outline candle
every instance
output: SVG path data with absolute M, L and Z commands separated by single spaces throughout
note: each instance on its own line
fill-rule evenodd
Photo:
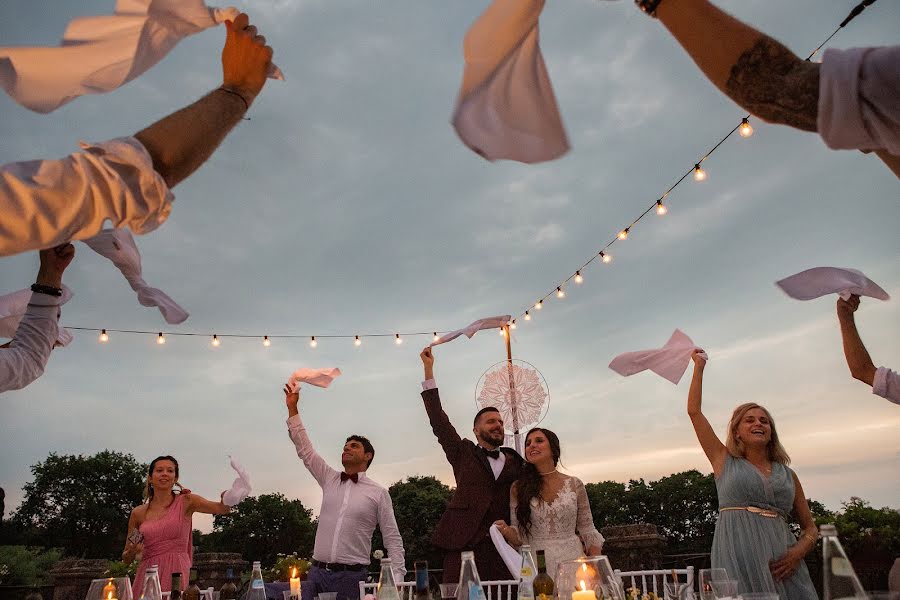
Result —
M 586 587 L 585 581 L 581 579 L 580 583 L 581 589 L 580 591 L 576 590 L 576 591 L 572 593 L 571 600 L 597 600 L 594 590 L 588 590 Z
M 107 583 L 103 588 L 103 592 L 104 600 L 116 600 L 115 593 L 117 592 L 117 588 L 112 578 L 110 578 Z
M 297 570 L 295 566 L 292 571 L 292 575 L 290 579 L 290 595 L 293 597 L 300 597 L 301 593 L 301 585 L 300 580 L 297 576 Z

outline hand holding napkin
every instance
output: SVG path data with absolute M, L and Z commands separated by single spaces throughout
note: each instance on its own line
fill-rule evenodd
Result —
M 670 338 L 662 348 L 628 352 L 617 356 L 609 363 L 609 368 L 624 376 L 629 376 L 648 369 L 674 384 L 678 384 L 691 360 L 691 356 L 694 350 L 702 350 L 694 344 L 692 340 L 680 330 L 676 329 Z M 701 357 L 708 359 L 706 353 L 702 351 Z
M 504 315 L 480 319 L 463 328 L 444 334 L 430 344 L 429 348 L 438 345 L 454 340 L 462 335 L 466 335 L 470 340 L 479 330 L 501 328 L 510 323 L 511 315 Z
M 794 299 L 806 301 L 837 292 L 845 301 L 852 295 L 866 296 L 885 301 L 890 299 L 889 294 L 858 270 L 834 267 L 815 267 L 775 282 L 787 295 Z

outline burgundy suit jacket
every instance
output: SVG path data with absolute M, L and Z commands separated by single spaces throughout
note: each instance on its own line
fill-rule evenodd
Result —
M 453 469 L 456 485 L 455 491 L 432 536 L 432 543 L 439 548 L 450 551 L 457 551 L 472 547 L 487 535 L 490 525 L 499 518 L 510 522 L 510 505 L 509 498 L 510 486 L 519 476 L 524 459 L 514 450 L 506 447 L 501 448 L 506 457 L 504 468 L 496 480 L 486 455 L 474 442 L 460 437 L 441 406 L 438 390 L 432 389 L 421 392 L 432 429 Z

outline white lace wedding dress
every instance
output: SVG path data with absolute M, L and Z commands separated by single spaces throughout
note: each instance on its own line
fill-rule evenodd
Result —
M 533 551 L 544 550 L 545 554 L 547 573 L 556 581 L 558 563 L 577 558 L 585 554 L 585 549 L 594 546 L 601 547 L 605 538 L 595 528 L 584 484 L 577 477 L 565 476 L 565 480 L 556 497 L 549 503 L 540 498 L 532 498 L 531 503 L 531 524 L 529 534 L 525 535 L 518 523 L 516 515 L 517 503 L 511 502 L 511 525 L 517 528 L 522 543 L 531 545 Z

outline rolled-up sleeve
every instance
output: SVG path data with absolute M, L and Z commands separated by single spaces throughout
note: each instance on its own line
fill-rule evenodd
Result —
M 42 375 L 59 332 L 58 327 L 59 299 L 41 294 L 32 294 L 32 298 L 9 347 L 0 349 L 0 393 L 23 388 Z
M 879 367 L 876 371 L 873 380 L 873 393 L 900 405 L 900 374 L 885 367 Z
M 891 154 L 900 156 L 900 76 L 900 45 L 896 46 L 826 50 L 821 64 L 818 107 L 817 130 L 828 147 L 835 149 L 885 150 Z
M 174 197 L 164 180 L 153 168 L 152 159 L 141 143 L 133 137 L 122 137 L 98 144 L 82 144 L 82 151 L 58 160 L 37 160 L 7 164 L 0 168 L 0 256 L 7 256 L 26 251 L 48 248 L 70 241 L 88 238 L 98 234 L 108 219 L 115 228 L 127 227 L 137 234 L 144 234 L 154 230 L 166 220 L 171 210 Z

